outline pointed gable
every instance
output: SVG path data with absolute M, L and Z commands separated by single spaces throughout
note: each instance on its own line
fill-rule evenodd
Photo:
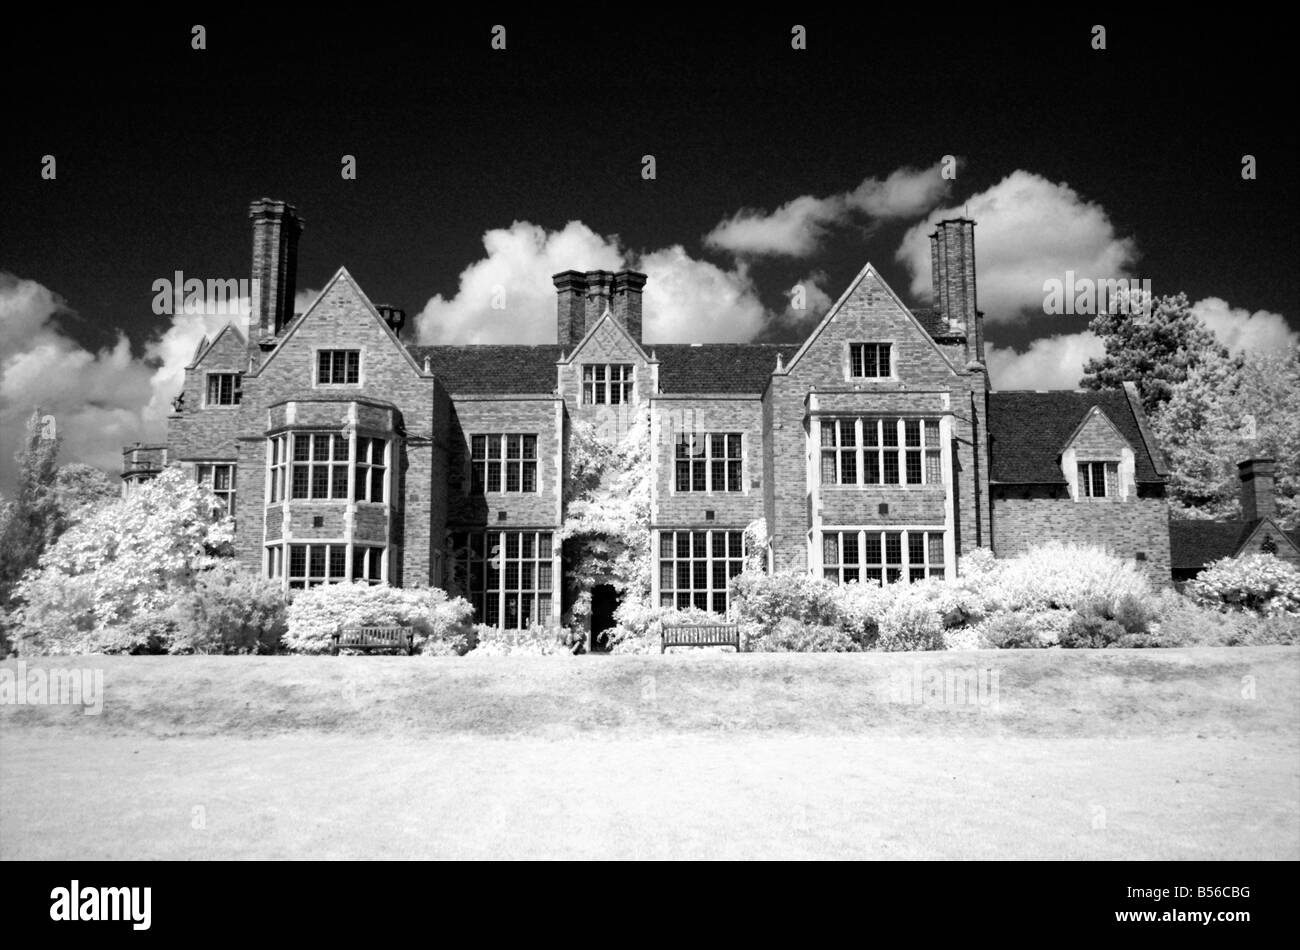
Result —
M 567 362 L 636 362 L 643 363 L 648 362 L 648 356 L 640 345 L 613 315 L 607 306 L 601 317 L 577 345 Z
M 827 313 L 787 365 L 786 374 L 806 379 L 811 384 L 843 385 L 851 381 L 849 347 L 855 343 L 885 343 L 891 346 L 891 381 L 904 384 L 932 380 L 938 373 L 946 378 L 958 372 L 927 331 L 872 266 L 867 264 Z
M 205 339 L 196 354 L 189 368 L 197 369 L 202 365 L 203 370 L 210 371 L 241 372 L 247 369 L 247 342 L 242 333 L 231 323 L 227 323 L 210 342 Z
M 1062 453 L 1073 450 L 1078 459 L 1109 459 L 1116 458 L 1126 449 L 1131 451 L 1133 447 L 1129 440 L 1121 433 L 1114 423 L 1100 406 L 1094 405 L 1086 414 L 1083 419 L 1061 448 Z

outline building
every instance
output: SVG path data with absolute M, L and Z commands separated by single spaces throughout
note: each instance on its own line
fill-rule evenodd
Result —
M 1226 521 L 1194 520 L 1172 521 L 1170 525 L 1171 560 L 1173 581 L 1181 583 L 1194 578 L 1206 566 L 1217 559 L 1269 552 L 1300 569 L 1300 531 L 1285 531 L 1276 518 L 1275 487 L 1276 464 L 1274 459 L 1262 458 L 1239 462 L 1241 519 Z
M 637 411 L 649 411 L 652 432 L 654 596 L 659 603 L 727 610 L 727 580 L 743 567 L 745 526 L 763 518 L 769 537 L 769 570 L 812 571 L 843 583 L 953 576 L 964 556 L 979 546 L 1010 554 L 1050 539 L 1104 543 L 1167 583 L 1170 568 L 1164 469 L 1135 392 L 991 392 L 984 360 L 983 314 L 977 309 L 973 220 L 943 220 L 932 236 L 934 308 L 909 308 L 867 264 L 802 344 L 645 344 L 642 333 L 644 275 L 629 270 L 557 273 L 556 340 L 551 345 L 424 346 L 403 338 L 404 312 L 372 302 L 345 269 L 339 269 L 305 313 L 292 313 L 300 219 L 290 204 L 265 198 L 253 203 L 253 300 L 249 339 L 232 325 L 198 346 L 168 424 L 167 445 L 128 447 L 128 477 L 178 462 L 215 490 L 236 516 L 238 558 L 290 589 L 350 578 L 404 585 L 447 585 L 454 556 L 468 559 L 463 573 L 481 622 L 509 627 L 560 622 L 566 607 L 565 565 L 554 535 L 563 521 L 570 434 L 580 420 L 616 437 Z M 606 626 L 615 598 L 598 586 L 593 627 Z

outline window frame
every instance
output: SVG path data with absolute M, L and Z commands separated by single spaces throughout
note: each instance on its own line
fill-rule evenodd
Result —
M 235 408 L 241 405 L 242 397 L 242 372 L 232 371 L 220 371 L 205 373 L 205 391 L 203 404 L 205 408 Z M 220 380 L 230 379 L 230 401 L 221 401 L 222 389 Z M 215 382 L 218 398 L 214 402 L 212 398 Z
M 592 405 L 625 405 L 635 402 L 636 365 L 632 363 L 582 363 L 579 374 L 580 390 L 580 404 L 585 406 Z M 618 401 L 610 398 L 616 390 L 619 394 Z M 614 379 L 614 370 L 619 370 L 619 379 Z
M 315 387 L 332 387 L 361 386 L 363 382 L 361 352 L 361 348 L 320 348 L 315 350 L 313 378 Z M 343 356 L 342 380 L 322 379 L 323 359 L 328 356 L 331 361 L 329 376 L 333 377 L 337 368 L 336 357 Z M 349 379 L 352 368 L 349 364 L 348 356 L 355 356 L 355 379 Z
M 1120 464 L 1118 460 L 1106 459 L 1089 459 L 1077 462 L 1077 488 L 1076 495 L 1078 500 L 1101 501 L 1119 501 L 1122 497 L 1120 482 Z M 1100 494 L 1093 490 L 1098 482 L 1096 471 L 1100 471 Z
M 237 463 L 231 462 L 215 461 L 211 462 L 195 462 L 196 483 L 210 491 L 223 501 L 223 513 L 219 516 L 214 510 L 214 521 L 223 516 L 234 517 L 237 498 Z M 218 469 L 228 470 L 228 487 L 223 489 L 216 487 Z
M 943 486 L 943 430 L 941 416 L 836 415 L 817 417 L 818 483 L 823 488 L 919 488 Z M 852 480 L 846 480 L 845 473 L 850 467 L 853 471 Z M 914 469 L 918 480 L 910 479 Z M 915 426 L 915 441 L 910 429 Z M 828 462 L 833 462 L 833 469 L 828 469 Z M 827 442 L 828 430 L 833 437 Z
M 865 528 L 833 527 L 819 529 L 821 577 L 844 586 L 849 583 L 911 583 L 927 578 L 945 578 L 947 563 L 945 531 L 939 527 L 872 527 Z M 851 546 L 854 552 L 852 560 L 844 556 Z M 832 549 L 833 540 L 834 557 L 828 556 Z M 916 556 L 918 545 L 919 541 L 920 557 Z
M 503 494 L 538 494 L 541 490 L 539 471 L 538 433 L 511 432 L 494 432 L 490 433 L 471 433 L 469 439 L 467 495 Z M 510 488 L 512 473 L 518 488 Z M 509 454 L 516 445 L 518 454 Z M 530 482 L 532 487 L 523 487 Z
M 673 493 L 694 494 L 722 494 L 743 493 L 744 487 L 745 432 L 709 431 L 679 432 L 674 442 L 673 471 Z M 722 455 L 716 455 L 713 450 L 720 442 Z M 718 487 L 716 475 L 721 471 L 722 487 Z M 703 487 L 696 488 L 698 474 L 698 481 Z
M 729 586 L 732 579 L 743 572 L 747 548 L 743 529 L 734 527 L 662 529 L 658 532 L 658 549 L 655 591 L 660 606 L 676 609 L 696 608 L 725 617 L 730 615 L 731 604 Z M 702 538 L 702 551 L 696 544 Z
M 847 364 L 847 378 L 854 381 L 875 380 L 889 380 L 896 379 L 896 360 L 893 351 L 894 343 L 890 341 L 855 341 L 848 343 Z M 869 374 L 865 372 L 869 364 L 874 366 L 878 372 Z M 886 365 L 888 372 L 880 373 L 879 369 L 882 362 Z M 868 362 L 868 352 L 872 356 Z
M 560 593 L 559 573 L 555 560 L 556 549 L 553 529 L 511 528 L 452 532 L 453 572 L 474 609 L 474 621 L 503 630 L 525 630 L 532 624 L 549 627 L 556 598 Z

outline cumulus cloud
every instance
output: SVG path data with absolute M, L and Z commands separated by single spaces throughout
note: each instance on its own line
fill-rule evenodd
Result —
M 1025 351 L 986 345 L 986 358 L 992 387 L 997 390 L 1041 390 L 1078 388 L 1086 361 L 1093 358 L 1100 358 L 1104 353 L 1104 343 L 1089 330 L 1077 333 L 1051 336 L 1033 341 Z
M 906 219 L 925 213 L 948 193 L 951 182 L 942 178 L 940 163 L 928 169 L 899 168 L 883 180 L 869 177 L 851 191 L 822 198 L 806 195 L 791 200 L 770 213 L 757 209 L 743 209 L 717 225 L 704 239 L 708 246 L 742 256 L 773 256 L 804 257 L 815 251 L 830 228 L 846 223 L 858 214 L 872 219 Z
M 180 388 L 184 370 L 203 336 L 213 336 L 226 322 L 247 323 L 243 318 L 199 312 L 198 306 L 172 317 L 165 331 L 145 345 L 143 357 L 133 356 L 128 338 L 119 333 L 113 345 L 92 353 L 62 331 L 55 316 L 67 309 L 56 293 L 36 282 L 0 272 L 0 406 L 0 441 L 7 449 L 0 453 L 0 486 L 11 489 L 17 473 L 12 450 L 22 441 L 26 421 L 36 406 L 55 417 L 56 430 L 63 440 L 60 462 L 84 462 L 114 473 L 120 469 L 122 445 L 135 441 L 159 441 L 165 436 L 165 421 L 171 399 Z
M 1191 313 L 1200 319 L 1231 352 L 1236 353 L 1247 351 L 1263 353 L 1283 352 L 1300 342 L 1300 334 L 1291 329 L 1281 314 L 1262 310 L 1252 313 L 1246 308 L 1233 308 L 1222 298 L 1210 297 L 1196 302 L 1191 308 Z
M 1028 310 L 1042 313 L 1045 281 L 1053 278 L 1064 281 L 1069 270 L 1082 279 L 1130 277 L 1139 252 L 1133 238 L 1119 236 L 1105 208 L 1085 200 L 1066 183 L 1053 183 L 1041 176 L 1020 169 L 987 190 L 971 197 L 962 209 L 937 209 L 906 233 L 895 256 L 912 274 L 910 292 L 917 298 L 929 300 L 932 292 L 929 236 L 940 219 L 963 215 L 977 221 L 975 232 L 978 304 L 990 322 L 1014 320 Z
M 562 270 L 615 270 L 631 266 L 648 276 L 643 304 L 645 341 L 715 342 L 751 339 L 767 316 L 745 266 L 728 269 L 691 257 L 680 244 L 636 256 L 622 249 L 617 236 L 603 237 L 576 220 L 555 232 L 524 221 L 486 232 L 483 239 L 485 256 L 462 270 L 456 295 L 435 295 L 414 319 L 421 343 L 546 343 L 555 341 L 556 293 L 551 277 Z

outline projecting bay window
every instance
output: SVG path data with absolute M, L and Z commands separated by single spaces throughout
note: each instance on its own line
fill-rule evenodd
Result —
M 742 490 L 742 437 L 740 433 L 680 433 L 676 444 L 675 471 L 675 484 L 677 492 L 738 492 Z
M 1118 498 L 1119 494 L 1118 462 L 1100 462 L 1084 462 L 1078 464 L 1078 497 L 1095 499 Z
M 582 368 L 582 404 L 619 404 L 632 402 L 633 366 L 629 364 L 585 364 Z
M 476 622 L 503 629 L 526 629 L 533 625 L 548 625 L 551 621 L 555 582 L 551 531 L 490 531 L 463 533 L 453 536 L 453 545 L 457 553 L 454 569 L 457 582 L 465 591 L 474 609 Z
M 324 542 L 303 544 L 273 545 L 267 547 L 267 576 L 273 579 L 286 579 L 288 588 L 299 589 L 350 580 L 365 582 L 373 585 L 385 582 L 385 547 L 377 545 L 352 545 L 350 575 L 348 564 L 348 544 L 341 542 Z
M 693 607 L 719 614 L 726 614 L 729 607 L 728 585 L 731 579 L 741 573 L 744 567 L 744 540 L 742 531 L 667 531 L 660 531 L 660 606 L 684 609 Z
M 884 418 L 861 417 L 822 420 L 820 424 L 820 476 L 822 485 L 942 485 L 940 427 L 938 419 Z
M 944 577 L 944 536 L 942 531 L 908 530 L 872 530 L 825 531 L 821 533 L 823 575 L 826 579 L 842 584 L 856 582 L 887 583 L 919 581 L 928 577 Z
M 238 373 L 215 373 L 207 375 L 206 406 L 235 406 L 240 404 L 242 395 L 242 375 Z
M 353 440 L 344 432 L 292 432 L 272 436 L 268 441 L 268 503 L 279 503 L 287 500 L 348 500 L 349 469 L 353 477 L 353 501 L 385 503 L 387 499 L 388 441 L 381 438 L 359 436 L 355 439 L 356 455 L 352 455 Z
M 214 517 L 233 516 L 235 511 L 236 484 L 235 480 L 236 468 L 235 464 L 204 464 L 196 465 L 197 483 L 213 492 L 220 501 L 221 508 L 213 511 Z
M 387 442 L 382 439 L 367 437 L 358 437 L 356 441 L 356 461 L 354 479 L 354 500 L 363 502 L 384 503 L 386 499 L 386 479 L 387 467 L 386 456 Z
M 297 500 L 348 499 L 349 438 L 342 433 L 312 433 L 296 432 L 292 434 L 291 498 Z
M 537 488 L 537 436 L 533 434 L 492 434 L 471 436 L 471 492 L 476 495 L 488 492 L 535 492 Z

